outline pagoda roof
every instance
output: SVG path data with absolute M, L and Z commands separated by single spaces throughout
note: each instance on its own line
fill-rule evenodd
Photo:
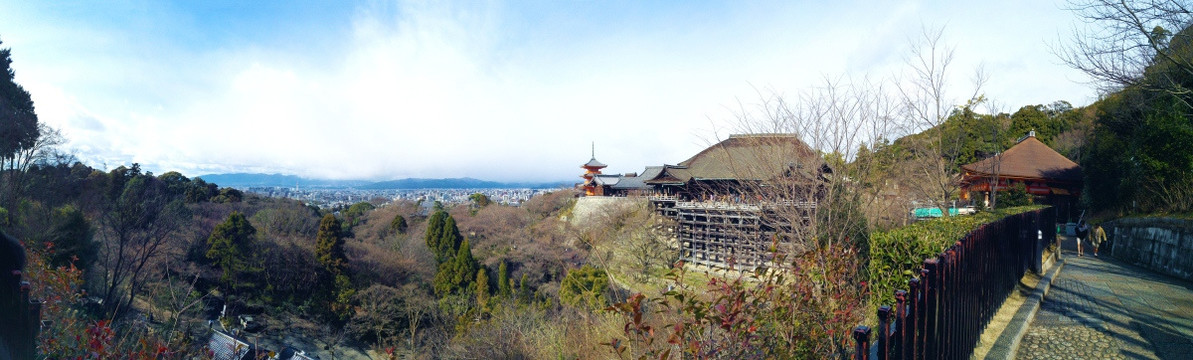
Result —
M 583 165 L 581 166 L 584 168 L 603 168 L 608 166 L 598 161 L 594 158 L 593 157 L 590 161 Z
M 962 166 L 964 170 L 975 176 L 989 176 L 993 175 L 1064 182 L 1080 182 L 1083 178 L 1081 167 L 1074 162 L 1057 152 L 1040 141 L 1036 137 L 1029 135 L 1000 155 Z

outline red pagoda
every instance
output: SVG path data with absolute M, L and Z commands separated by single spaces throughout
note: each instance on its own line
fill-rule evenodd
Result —
M 596 175 L 600 175 L 601 174 L 600 170 L 608 166 L 600 162 L 595 159 L 595 144 L 593 144 L 592 157 L 589 162 L 581 166 L 581 167 L 587 171 L 582 176 L 584 179 L 583 187 L 586 196 L 598 196 L 600 191 L 594 179 Z

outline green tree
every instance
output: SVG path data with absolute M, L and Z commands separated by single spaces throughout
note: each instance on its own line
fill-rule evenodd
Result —
M 235 290 L 255 287 L 254 276 L 263 269 L 254 263 L 255 238 L 256 230 L 240 212 L 234 211 L 229 216 L 226 221 L 216 226 L 207 241 L 209 248 L 205 256 L 214 261 L 216 266 L 223 270 L 220 280 L 226 290 Z
M 317 302 L 327 302 L 330 310 L 326 315 L 331 315 L 333 320 L 346 321 L 350 315 L 350 302 L 355 292 L 347 272 L 347 260 L 344 250 L 344 241 L 341 233 L 342 223 L 333 215 L 327 214 L 322 218 L 316 238 L 315 256 L 322 268 L 316 294 Z
M 608 306 L 608 300 L 605 295 L 609 284 L 609 280 L 605 270 L 585 264 L 582 268 L 569 270 L 560 285 L 559 295 L 561 303 L 575 307 L 579 307 L 592 310 L 601 309 Z
M 211 202 L 218 203 L 234 203 L 242 201 L 244 196 L 242 191 L 232 188 L 226 187 L 219 190 L 217 195 L 211 198 Z
M 448 215 L 444 221 L 443 230 L 439 244 L 441 252 L 447 254 L 457 253 L 461 245 L 463 238 L 459 231 L 456 221 L 452 216 Z
M 529 304 L 533 290 L 529 288 L 528 279 L 528 273 L 523 273 L 521 278 L 519 282 L 518 291 L 518 299 L 520 303 L 525 304 Z
M 94 230 L 91 224 L 79 209 L 71 205 L 67 205 L 54 210 L 52 216 L 53 226 L 47 240 L 53 243 L 53 251 L 48 261 L 54 266 L 68 266 L 73 263 L 77 268 L 87 270 L 96 259 L 99 244 L 94 241 Z
M 328 214 L 322 218 L 316 240 L 316 246 L 315 251 L 316 259 L 325 270 L 336 275 L 343 273 L 346 267 L 347 260 L 344 251 L 344 241 L 341 234 L 341 223 L 334 215 Z
M 170 171 L 158 176 L 158 180 L 162 181 L 166 186 L 168 192 L 173 196 L 180 196 L 185 195 L 187 190 L 190 185 L 191 180 L 177 171 Z
M 350 227 L 359 224 L 359 220 L 369 211 L 375 209 L 375 206 L 365 200 L 354 204 L 347 209 L 342 214 L 345 219 L 345 225 Z
M 435 256 L 438 263 L 441 264 L 448 262 L 458 251 L 462 237 L 459 232 L 456 222 L 451 215 L 441 211 L 433 213 L 428 222 L 428 227 L 425 237 L 428 246 Z
M 11 49 L 5 48 L 0 48 L 0 64 L 4 69 L 4 74 L 0 76 L 0 173 L 16 169 L 16 158 L 19 153 L 34 146 L 40 135 L 38 120 L 30 94 L 20 85 L 15 82 L 15 73 L 11 66 Z M 15 202 L 17 187 L 10 177 L 4 189 L 1 203 L 12 209 Z
M 442 296 L 461 293 L 470 288 L 474 279 L 479 266 L 471 253 L 469 242 L 465 239 L 459 249 L 455 257 L 446 262 L 440 264 L 433 281 L 434 289 L 437 295 Z
M 484 268 L 480 268 L 477 272 L 475 277 L 476 295 L 476 299 L 478 306 L 482 312 L 489 312 L 489 302 L 490 298 L 489 279 Z
M 470 201 L 471 201 L 474 208 L 482 208 L 487 206 L 491 204 L 490 200 L 485 194 L 479 193 L 474 193 L 469 196 Z
M 508 299 L 511 295 L 512 289 L 511 280 L 509 276 L 507 262 L 503 260 L 499 265 L 498 278 L 498 294 L 503 299 Z
M 401 234 L 405 233 L 408 229 L 408 225 L 406 220 L 403 216 L 399 214 L 394 217 L 390 224 L 390 230 L 396 233 Z
M 1000 208 L 1005 208 L 1029 205 L 1032 203 L 1032 195 L 1028 193 L 1025 184 L 1021 182 L 1014 182 L 1006 192 L 999 194 L 997 201 L 997 206 Z
M 10 160 L 13 154 L 32 145 L 39 135 L 37 125 L 38 121 L 31 95 L 20 85 L 15 82 L 15 72 L 12 68 L 11 49 L 7 48 L 0 48 L 0 64 L 4 69 L 4 74 L 0 81 L 0 158 Z M 0 40 L 0 45 L 4 44 Z
M 209 183 L 200 178 L 195 178 L 190 182 L 190 186 L 185 190 L 186 202 L 191 203 L 205 202 L 217 195 L 218 185 Z
M 445 219 L 448 215 L 444 212 L 440 211 L 435 211 L 430 217 L 427 222 L 427 228 L 424 237 L 426 243 L 428 247 L 434 255 L 438 264 L 444 263 L 450 254 L 441 253 L 439 243 L 442 237 Z

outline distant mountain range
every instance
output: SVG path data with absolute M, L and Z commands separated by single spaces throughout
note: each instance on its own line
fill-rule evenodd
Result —
M 435 179 L 413 178 L 386 181 L 310 179 L 293 175 L 246 173 L 232 173 L 230 174 L 211 174 L 199 176 L 205 181 L 223 186 L 238 187 L 276 187 L 337 188 L 373 190 L 408 189 L 473 189 L 518 188 L 547 189 L 573 185 L 565 182 L 499 182 L 482 180 L 470 178 L 451 178 Z

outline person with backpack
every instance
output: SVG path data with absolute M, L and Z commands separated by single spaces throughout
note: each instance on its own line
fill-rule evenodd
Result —
M 1082 239 L 1085 238 L 1088 240 L 1089 228 L 1088 224 L 1084 221 L 1080 221 L 1077 227 L 1077 252 L 1079 257 L 1083 256 L 1083 252 Z

